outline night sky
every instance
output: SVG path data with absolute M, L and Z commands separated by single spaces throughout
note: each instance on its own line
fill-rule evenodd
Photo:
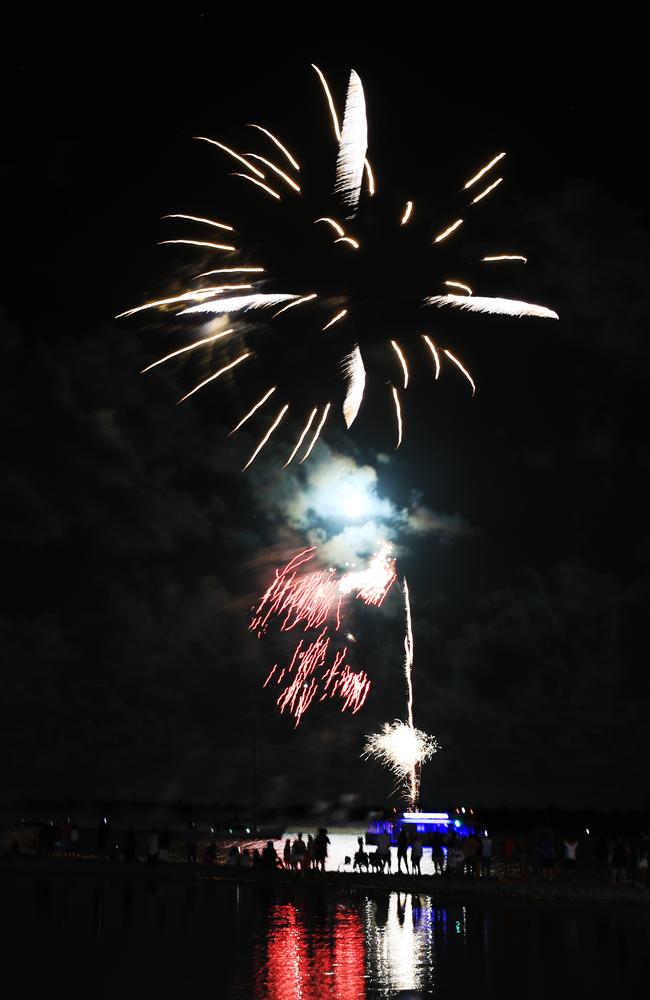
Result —
M 483 803 L 641 806 L 650 793 L 650 556 L 647 417 L 650 332 L 647 160 L 642 153 L 641 61 L 605 33 L 587 43 L 526 28 L 527 45 L 505 42 L 496 22 L 461 38 L 452 25 L 386 24 L 373 34 L 332 29 L 289 43 L 289 27 L 206 12 L 155 25 L 22 23 L 2 88 L 8 101 L 0 169 L 6 201 L 0 325 L 3 449 L 0 484 L 4 593 L 0 614 L 0 762 L 3 796 L 225 800 L 279 805 L 358 792 L 364 801 L 385 801 L 393 781 L 377 764 L 358 761 L 364 735 L 404 712 L 402 605 L 396 588 L 382 609 L 351 608 L 354 666 L 367 669 L 374 686 L 362 713 L 342 716 L 332 703 L 312 708 L 296 731 L 260 687 L 279 645 L 247 634 L 249 608 L 278 565 L 315 540 L 329 561 L 359 558 L 382 535 L 392 540 L 412 592 L 415 640 L 415 721 L 442 745 L 423 775 L 423 804 Z M 324 176 L 335 155 L 327 114 L 310 62 L 323 67 L 342 107 L 350 65 L 361 74 L 368 104 L 370 153 L 385 207 L 412 199 L 432 226 L 457 218 L 461 184 L 494 154 L 505 148 L 504 185 L 458 234 L 442 278 L 463 274 L 477 290 L 544 304 L 558 311 L 561 321 L 426 313 L 426 326 L 460 355 L 477 382 L 477 396 L 449 365 L 437 383 L 423 354 L 404 399 L 405 441 L 394 452 L 394 419 L 381 373 L 371 381 L 367 405 L 349 434 L 338 416 L 307 464 L 280 471 L 300 427 L 288 424 L 246 475 L 239 472 L 266 424 L 226 436 L 256 396 L 243 380 L 209 388 L 179 408 L 176 399 L 215 367 L 211 356 L 138 374 L 147 363 L 184 342 L 200 326 L 150 315 L 115 321 L 117 312 L 185 287 L 190 275 L 222 264 L 196 250 L 156 244 L 188 233 L 159 217 L 182 211 L 251 225 L 255 193 L 235 189 L 228 161 L 191 137 L 205 134 L 245 148 L 245 122 L 266 124 Z M 402 333 L 408 351 L 415 322 L 406 308 L 403 331 L 380 299 L 366 331 L 377 343 Z M 377 263 L 377 294 L 403 281 L 415 257 L 399 258 L 388 239 Z M 507 250 L 527 255 L 527 265 L 480 272 L 477 252 Z M 351 519 L 335 503 L 342 482 L 365 490 L 369 508 Z M 324 376 L 317 355 L 288 370 L 309 394 Z

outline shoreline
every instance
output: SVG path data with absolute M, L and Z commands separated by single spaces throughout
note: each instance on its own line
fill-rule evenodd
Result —
M 650 888 L 639 888 L 633 885 L 613 888 L 586 875 L 550 880 L 529 879 L 525 881 L 489 876 L 479 878 L 438 875 L 370 874 L 344 871 L 300 872 L 284 870 L 237 870 L 225 865 L 206 865 L 172 861 L 151 866 L 144 863 L 128 864 L 98 860 L 94 858 L 36 858 L 24 857 L 0 859 L 0 875 L 73 876 L 129 879 L 136 878 L 160 880 L 210 881 L 316 891 L 320 889 L 351 894 L 371 894 L 379 892 L 392 892 L 441 897 L 554 902 L 570 904 L 615 903 L 650 906 Z

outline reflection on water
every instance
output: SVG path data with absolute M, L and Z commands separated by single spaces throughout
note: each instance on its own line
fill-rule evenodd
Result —
M 319 997 L 347 999 L 435 994 L 438 953 L 446 951 L 449 933 L 458 937 L 458 943 L 467 944 L 467 916 L 465 907 L 442 908 L 434 906 L 428 896 L 403 893 L 386 893 L 340 903 L 319 913 L 301 903 L 287 902 L 273 904 L 269 907 L 267 932 L 263 940 L 258 940 L 256 949 L 255 996 L 261 1000 L 315 1000 Z
M 196 879 L 113 876 L 97 878 L 73 872 L 49 875 L 0 869 L 0 936 L 4 946 L 0 986 L 3 998 L 48 996 L 59 983 L 74 997 L 164 998 L 200 994 L 220 1000 L 388 1000 L 397 997 L 501 997 L 515 993 L 527 999 L 574 992 L 594 998 L 623 995 L 650 975 L 650 914 L 645 906 L 530 903 L 494 899 L 472 900 L 469 905 L 416 893 L 329 893 L 316 884 L 288 886 L 236 884 Z
M 361 998 L 366 997 L 364 928 L 362 916 L 357 910 L 341 904 L 337 905 L 328 920 L 316 919 L 307 923 L 301 910 L 293 902 L 273 905 L 269 914 L 268 931 L 264 942 L 257 942 L 255 984 L 257 997 L 272 1000 L 317 1000 L 321 997 L 330 998 Z

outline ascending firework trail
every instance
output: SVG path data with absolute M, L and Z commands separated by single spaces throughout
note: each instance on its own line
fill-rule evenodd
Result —
M 362 756 L 366 758 L 375 758 L 390 768 L 398 779 L 398 788 L 404 795 L 411 810 L 415 810 L 418 805 L 421 766 L 437 751 L 438 745 L 435 739 L 414 726 L 413 715 L 413 695 L 412 674 L 414 658 L 414 650 L 409 593 L 407 582 L 405 578 L 403 587 L 406 616 L 406 628 L 404 641 L 405 655 L 404 667 L 407 687 L 407 722 L 396 720 L 392 723 L 385 723 L 379 732 L 367 737 Z

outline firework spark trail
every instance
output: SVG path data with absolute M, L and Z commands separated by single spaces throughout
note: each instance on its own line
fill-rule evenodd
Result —
M 255 184 L 259 188 L 265 191 L 274 198 L 279 201 L 281 200 L 280 194 L 268 185 L 263 182 L 256 179 L 256 178 L 246 174 L 235 172 L 231 176 L 239 177 L 245 179 L 251 183 Z
M 275 313 L 273 315 L 273 319 L 277 317 L 288 310 L 306 302 L 311 301 L 317 298 L 317 293 L 311 293 L 311 294 L 304 296 L 298 298 L 283 307 Z
M 405 657 L 405 662 L 404 666 L 407 685 L 408 696 L 407 701 L 407 712 L 409 725 L 413 728 L 413 700 L 412 671 L 414 659 L 414 648 L 410 604 L 410 598 L 407 580 L 404 577 L 403 588 L 405 606 L 406 626 L 404 641 Z
M 245 415 L 234 428 L 230 432 L 231 435 L 241 428 L 254 413 L 262 406 L 275 390 L 278 387 L 272 387 L 267 392 Z
M 398 358 L 402 368 L 404 380 L 403 381 L 403 388 L 405 389 L 408 387 L 409 375 L 407 364 L 404 354 L 399 345 L 393 339 L 390 342 Z
M 329 217 L 322 217 L 315 220 L 314 224 L 321 222 L 325 222 L 329 224 L 337 233 L 339 237 L 343 237 L 345 235 L 345 231 L 337 221 Z
M 476 390 L 476 386 L 470 374 L 457 357 L 448 350 L 444 348 L 444 353 L 458 368 L 471 384 L 472 388 L 472 394 L 474 397 Z
M 516 316 L 517 317 L 534 317 L 558 319 L 558 314 L 546 307 L 521 301 L 495 297 L 473 296 L 448 294 L 429 297 L 425 299 L 425 304 L 441 307 L 450 306 L 473 312 Z M 202 307 L 192 307 L 197 309 Z
M 292 189 L 298 193 L 300 193 L 301 189 L 289 175 L 275 164 L 259 154 L 251 153 L 245 154 L 252 157 L 263 163 L 284 180 Z
M 280 423 L 289 408 L 289 404 L 285 404 L 283 408 L 279 412 L 274 422 L 272 423 L 267 432 L 251 455 L 248 461 L 244 466 L 242 472 L 252 464 L 259 453 L 264 447 L 277 427 Z
M 402 440 L 403 429 L 401 407 L 397 389 L 393 385 L 392 392 L 396 414 L 398 434 L 396 447 L 396 451 L 400 447 Z
M 351 237 L 347 236 L 343 236 L 333 241 L 336 244 L 341 243 L 345 243 L 351 246 L 356 249 L 359 249 L 360 245 L 358 241 Z
M 451 224 L 434 238 L 434 243 L 439 243 L 450 235 L 455 231 L 462 225 L 463 221 L 462 219 L 455 220 L 455 222 Z
M 188 398 L 197 392 L 206 385 L 220 377 L 223 374 L 238 365 L 249 357 L 251 356 L 249 352 L 245 353 L 204 380 L 196 386 L 180 399 L 179 403 L 183 402 Z
M 298 464 L 302 464 L 309 456 L 315 445 L 326 422 L 332 404 L 329 401 L 324 408 L 323 414 L 315 432 L 311 442 L 305 454 Z
M 484 176 L 490 169 L 506 155 L 505 151 L 497 155 L 486 165 L 477 172 L 464 186 L 464 190 L 468 189 Z
M 359 345 L 355 345 L 354 349 L 342 361 L 343 374 L 347 384 L 346 394 L 343 406 L 343 413 L 346 426 L 349 429 L 356 418 L 362 403 L 366 378 L 366 373 Z
M 193 280 L 197 280 L 199 278 L 215 274 L 228 273 L 263 273 L 265 268 L 259 267 L 231 267 L 229 268 L 224 268 L 216 269 L 201 273 L 195 276 Z
M 444 284 L 450 287 L 455 287 L 460 288 L 465 291 L 468 296 L 473 294 L 471 287 L 461 282 L 452 280 L 445 280 Z
M 275 135 L 265 128 L 255 124 L 249 124 L 248 127 L 257 129 L 267 135 L 276 146 L 281 150 L 288 160 L 297 171 L 300 171 L 300 166 L 298 163 L 289 151 L 280 141 Z
M 305 426 L 302 431 L 298 441 L 283 468 L 286 468 L 292 461 L 299 450 L 308 431 L 318 411 L 316 406 L 312 411 Z
M 160 241 L 159 245 L 169 245 L 174 244 L 183 245 L 187 245 L 223 251 L 230 251 L 234 252 L 238 249 L 231 245 L 220 244 L 207 241 L 194 240 L 190 239 L 172 239 Z
M 299 296 L 291 294 L 264 294 L 260 293 L 242 296 L 236 296 L 198 304 L 182 311 L 177 315 L 184 315 L 198 313 L 206 313 L 219 314 L 246 311 L 250 309 L 256 309 L 267 308 L 291 300 L 299 298 Z
M 204 338 L 191 344 L 172 352 L 150 364 L 150 365 L 141 370 L 142 375 L 160 364 L 189 351 L 216 341 L 233 333 L 232 328 L 211 336 Z
M 251 289 L 253 286 L 249 284 L 232 285 L 212 286 L 202 289 L 186 292 L 176 296 L 172 296 L 165 299 L 156 300 L 148 302 L 119 314 L 116 318 L 128 317 L 142 311 L 153 308 L 159 308 L 165 306 L 198 299 L 213 298 L 219 295 L 224 291 L 240 289 Z
M 414 729 L 413 714 L 413 697 L 412 674 L 414 655 L 414 649 L 411 616 L 409 590 L 406 578 L 404 578 L 403 587 L 406 621 L 406 627 L 404 641 L 405 658 L 404 666 L 407 688 L 407 716 L 409 728 Z M 409 771 L 410 790 L 411 802 L 415 805 L 418 800 L 418 776 L 417 763 L 413 761 Z
M 202 141 L 218 147 L 243 164 L 257 177 L 264 180 L 265 176 L 263 172 L 260 170 L 243 156 L 238 153 L 227 146 L 215 140 L 201 136 L 193 137 L 198 141 Z
M 516 261 L 527 262 L 527 258 L 525 256 L 513 254 L 511 255 L 504 254 L 500 255 L 486 256 L 481 258 L 482 262 Z
M 365 671 L 354 671 L 346 661 L 348 653 L 347 646 L 337 652 L 332 652 L 333 633 L 341 628 L 341 611 L 344 598 L 360 599 L 368 605 L 381 606 L 396 578 L 394 562 L 390 556 L 390 547 L 385 543 L 364 568 L 338 576 L 334 570 L 318 570 L 306 573 L 305 568 L 317 553 L 314 546 L 297 554 L 283 569 L 277 570 L 273 581 L 254 610 L 249 628 L 261 638 L 277 620 L 280 632 L 288 632 L 300 626 L 303 631 L 320 630 L 316 639 L 299 639 L 288 665 L 279 671 L 277 662 L 265 680 L 264 688 L 273 680 L 278 688 L 284 684 L 276 702 L 281 712 L 287 711 L 294 717 L 296 727 L 319 691 L 321 700 L 338 697 L 342 702 L 341 711 L 351 710 L 353 715 L 361 709 L 369 693 L 371 682 Z
M 473 205 L 479 202 L 484 198 L 497 187 L 502 183 L 503 179 L 504 178 L 500 177 L 492 183 L 471 201 L 472 206 Z
M 174 213 L 163 216 L 162 219 L 181 219 L 195 222 L 234 232 L 234 228 L 230 225 L 206 218 L 187 214 Z
M 434 360 L 435 366 L 435 379 L 437 380 L 439 376 L 440 372 L 440 363 L 438 351 L 433 343 L 427 335 L 423 335 L 423 338 L 427 344 L 432 354 Z
M 340 196 L 344 204 L 351 208 L 353 216 L 358 206 L 361 190 L 367 146 L 367 123 L 365 99 L 362 83 L 357 73 L 352 69 L 350 76 L 340 140 L 336 171 L 335 194 Z

